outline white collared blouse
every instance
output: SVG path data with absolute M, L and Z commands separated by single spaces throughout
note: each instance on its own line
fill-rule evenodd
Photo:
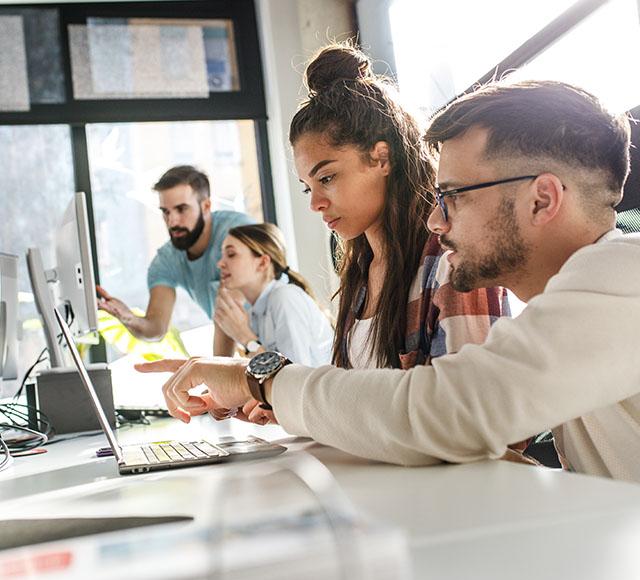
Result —
M 280 279 L 271 281 L 264 289 L 249 311 L 250 325 L 261 343 L 266 350 L 275 350 L 282 353 L 295 363 L 313 367 L 330 364 L 333 339 L 333 330 L 327 318 L 313 299 L 299 287 L 288 282 L 288 277 L 284 273 Z

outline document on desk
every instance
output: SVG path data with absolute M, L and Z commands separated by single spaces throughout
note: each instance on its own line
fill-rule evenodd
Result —
M 44 494 L 30 499 L 27 506 L 17 500 L 0 503 L 0 511 L 7 527 L 12 518 L 23 521 L 31 517 L 40 519 L 109 518 L 164 517 L 165 523 L 115 531 L 67 539 L 0 551 L 0 576 L 53 578 L 105 580 L 120 577 L 124 569 L 128 578 L 179 579 L 222 576 L 226 579 L 303 578 L 307 580 L 328 580 L 340 578 L 378 580 L 410 578 L 407 541 L 401 531 L 369 521 L 345 502 L 328 478 L 311 488 L 291 467 L 291 460 L 276 459 L 258 464 L 230 465 L 220 468 L 147 475 L 134 479 L 116 479 Z M 307 456 L 302 467 L 312 471 L 318 461 Z

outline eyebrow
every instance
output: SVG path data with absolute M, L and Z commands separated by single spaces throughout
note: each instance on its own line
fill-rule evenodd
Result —
M 173 207 L 172 209 L 180 209 L 184 208 L 189 207 L 189 205 L 185 203 L 181 203 Z M 169 208 L 163 206 L 159 206 L 159 209 L 163 211 L 167 211 Z
M 314 166 L 310 171 L 308 175 L 309 177 L 313 178 L 314 176 L 321 168 L 330 163 L 337 161 L 338 160 L 332 159 L 327 159 L 322 161 L 321 161 Z
M 462 186 L 460 182 L 453 181 L 446 181 L 442 182 L 437 182 L 437 184 L 438 188 L 442 190 L 457 189 L 457 188 Z

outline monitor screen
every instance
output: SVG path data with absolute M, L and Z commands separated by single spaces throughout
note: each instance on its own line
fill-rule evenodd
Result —
M 51 367 L 65 367 L 64 353 L 58 341 L 57 324 L 54 317 L 54 308 L 58 307 L 65 317 L 75 337 L 85 342 L 97 343 L 97 304 L 86 200 L 83 192 L 77 192 L 67 208 L 55 236 L 56 256 L 56 266 L 52 269 L 44 269 L 40 248 L 29 248 L 27 255 L 27 264 L 35 301 L 42 319 Z
M 58 305 L 63 313 L 65 308 L 70 327 L 75 337 L 84 337 L 97 331 L 97 311 L 96 288 L 93 267 L 93 261 L 89 234 L 88 215 L 85 193 L 77 192 L 65 211 L 56 235 L 56 276 L 58 283 Z
M 17 318 L 18 306 L 18 256 L 0 253 L 0 379 L 13 380 L 18 379 L 18 347 L 17 328 L 18 322 Z

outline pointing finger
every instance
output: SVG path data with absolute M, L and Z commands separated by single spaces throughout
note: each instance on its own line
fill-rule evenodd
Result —
M 187 362 L 183 359 L 164 359 L 145 363 L 138 363 L 133 366 L 138 371 L 143 373 L 162 372 L 175 372 L 181 368 Z

